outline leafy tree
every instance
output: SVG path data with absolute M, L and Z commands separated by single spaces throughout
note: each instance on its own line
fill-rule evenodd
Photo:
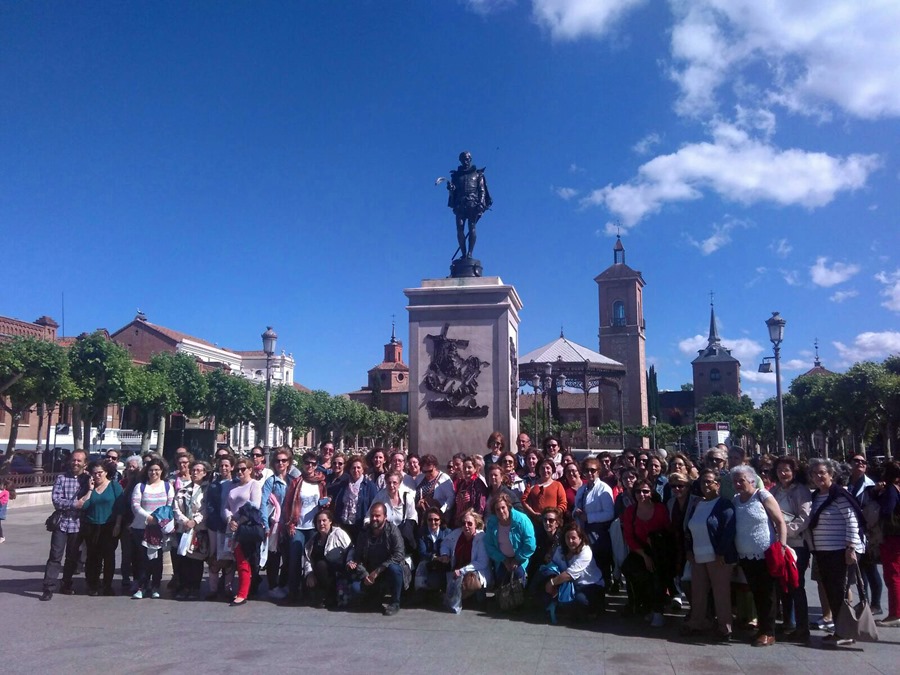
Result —
M 658 420 L 661 416 L 660 411 L 659 394 L 657 378 L 657 374 L 655 366 L 651 365 L 646 375 L 647 385 L 648 407 L 648 417 L 655 416 Z
M 862 362 L 854 364 L 845 374 L 839 376 L 834 388 L 833 396 L 842 418 L 853 437 L 855 445 L 854 451 L 865 452 L 866 443 L 870 441 L 874 435 L 876 423 L 884 411 L 880 396 L 882 392 L 886 371 L 882 365 L 871 362 Z
M 81 334 L 69 350 L 69 368 L 73 385 L 69 398 L 71 402 L 77 406 L 76 425 L 83 424 L 83 434 L 76 435 L 75 441 L 77 449 L 84 449 L 85 441 L 89 442 L 91 424 L 105 422 L 105 410 L 110 403 L 125 401 L 132 359 L 124 348 L 111 341 L 103 331 L 96 331 L 91 334 Z
M 281 385 L 273 389 L 270 414 L 272 423 L 281 430 L 283 435 L 287 437 L 288 431 L 292 429 L 295 434 L 303 434 L 308 428 L 308 416 L 305 398 L 293 386 Z
M 27 337 L 17 337 L 5 343 L 0 343 L 0 382 L 4 383 L 4 392 L 0 399 L 0 406 L 13 417 L 6 453 L 9 457 L 15 450 L 19 426 L 23 414 L 34 406 L 51 405 L 60 400 L 70 386 L 68 375 L 68 363 L 65 350 L 54 342 Z
M 201 373 L 195 357 L 183 352 L 162 352 L 152 356 L 150 363 L 147 367 L 150 372 L 157 373 L 167 381 L 174 395 L 174 405 L 167 407 L 161 406 L 159 410 L 158 433 L 157 447 L 161 450 L 164 446 L 166 417 L 173 412 L 179 412 L 188 417 L 195 416 L 205 410 L 207 391 L 206 381 Z
M 740 399 L 720 393 L 713 393 L 705 398 L 697 414 L 697 422 L 729 422 L 732 438 L 740 439 L 747 435 L 752 429 L 752 414 L 754 407 L 752 400 L 749 396 L 743 395 Z
M 177 408 L 178 402 L 174 389 L 164 373 L 145 366 L 132 366 L 127 379 L 125 402 L 135 408 L 138 413 L 134 423 L 135 429 L 142 433 L 141 446 L 142 453 L 148 451 L 152 432 L 166 416 Z M 162 448 L 162 444 L 158 443 L 158 448 Z
M 253 384 L 245 378 L 239 376 L 228 374 L 220 370 L 212 370 L 205 375 L 207 390 L 205 406 L 205 413 L 214 417 L 217 425 L 231 428 L 252 419 L 250 402 L 253 395 Z
M 684 383 L 680 386 L 680 390 L 683 391 L 693 391 L 693 383 L 689 382 L 688 383 Z

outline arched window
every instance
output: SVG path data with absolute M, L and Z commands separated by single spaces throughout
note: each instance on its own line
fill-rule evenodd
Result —
M 613 305 L 613 317 L 612 326 L 626 326 L 624 302 L 620 301 L 616 301 Z
M 710 372 L 710 380 L 713 381 L 717 381 L 721 380 L 721 374 L 718 368 L 712 368 Z

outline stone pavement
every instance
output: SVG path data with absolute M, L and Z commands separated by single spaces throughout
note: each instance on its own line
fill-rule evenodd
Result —
M 765 649 L 753 649 L 745 641 L 724 645 L 693 644 L 677 637 L 678 618 L 668 617 L 665 629 L 653 630 L 637 620 L 624 620 L 613 612 L 584 627 L 550 626 L 531 614 L 509 618 L 466 609 L 459 617 L 433 609 L 402 609 L 396 617 L 303 608 L 283 608 L 264 601 L 252 601 L 245 607 L 231 608 L 223 603 L 97 597 L 84 596 L 83 578 L 76 580 L 77 596 L 55 595 L 51 602 L 38 602 L 49 540 L 42 523 L 51 510 L 47 506 L 12 510 L 3 527 L 7 540 L 0 548 L 0 669 L 4 675 L 23 673 L 71 673 L 257 672 L 352 673 L 372 675 L 402 671 L 432 675 L 444 673 L 653 673 L 792 673 L 848 674 L 898 673 L 900 629 L 881 629 L 882 642 L 834 650 L 822 646 L 819 632 L 808 647 L 780 643 Z M 810 597 L 811 615 L 817 616 L 817 599 Z

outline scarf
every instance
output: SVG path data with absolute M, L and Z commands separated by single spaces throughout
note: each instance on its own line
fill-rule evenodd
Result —
M 437 485 L 440 474 L 439 472 L 433 480 L 424 479 L 416 491 L 416 502 L 418 503 L 424 501 L 428 502 L 433 499 L 434 492 Z
M 296 528 L 300 521 L 302 504 L 301 493 L 301 489 L 304 482 L 315 484 L 318 486 L 320 500 L 326 495 L 324 476 L 317 471 L 310 479 L 303 477 L 293 482 L 286 497 L 286 503 L 289 504 L 289 508 L 283 510 L 282 515 L 288 514 L 286 520 L 288 536 L 293 537 Z

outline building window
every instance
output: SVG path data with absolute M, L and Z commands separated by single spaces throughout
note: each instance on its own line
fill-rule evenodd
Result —
M 710 380 L 713 381 L 717 381 L 721 380 L 721 374 L 719 370 L 720 369 L 714 368 L 710 370 Z
M 613 317 L 612 326 L 626 326 L 624 302 L 620 301 L 616 301 L 613 305 Z

